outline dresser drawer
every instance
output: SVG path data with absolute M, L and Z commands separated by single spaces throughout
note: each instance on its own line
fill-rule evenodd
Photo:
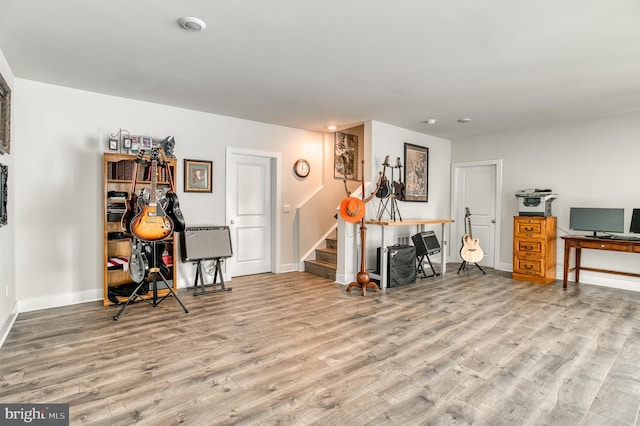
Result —
M 513 273 L 540 277 L 544 276 L 545 270 L 545 263 L 543 259 L 529 258 L 516 257 L 514 260 L 514 264 Z
M 514 222 L 514 237 L 525 238 L 544 238 L 545 234 L 545 225 L 544 221 L 533 219 L 519 219 Z
M 611 243 L 598 241 L 581 241 L 579 245 L 580 248 L 594 249 L 614 251 L 619 251 L 628 252 L 632 250 L 632 245 L 628 244 Z
M 515 241 L 516 246 L 515 251 L 516 256 L 541 256 L 544 254 L 544 250 L 543 244 L 541 240 L 525 240 L 519 239 Z

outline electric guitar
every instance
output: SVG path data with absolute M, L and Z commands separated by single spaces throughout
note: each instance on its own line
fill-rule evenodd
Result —
M 175 232 L 183 232 L 186 227 L 185 221 L 180 208 L 177 194 L 175 192 L 173 181 L 170 168 L 165 158 L 165 151 L 161 149 L 161 158 L 165 165 L 166 174 L 169 181 L 170 187 L 169 191 L 165 194 L 166 202 L 165 210 L 173 222 Z
M 143 247 L 145 243 L 132 237 L 130 241 L 129 273 L 132 279 L 136 283 L 140 283 L 148 277 L 149 271 L 149 261 Z
M 397 167 L 399 170 L 399 178 L 398 182 L 393 181 L 394 189 L 394 194 L 397 200 L 401 201 L 405 201 L 406 197 L 406 190 L 405 185 L 402 181 L 402 166 L 401 162 L 400 157 L 397 157 Z
M 390 195 L 391 191 L 390 186 L 388 180 L 386 176 L 386 169 L 389 165 L 388 161 L 389 157 L 388 154 L 385 158 L 384 163 L 382 163 L 383 167 L 383 172 L 382 170 L 381 176 L 379 180 L 380 184 L 376 193 L 376 197 L 381 198 L 386 198 Z
M 142 160 L 145 150 L 141 150 L 136 158 L 133 168 L 131 190 L 129 200 L 126 201 L 125 206 L 125 212 L 121 219 L 121 228 L 124 233 L 130 233 L 130 225 L 133 218 L 136 210 L 137 200 L 137 195 L 135 192 L 137 177 L 138 165 Z
M 143 241 L 156 241 L 166 239 L 173 231 L 174 223 L 167 215 L 161 204 L 157 199 L 157 189 L 159 149 L 154 147 L 151 152 L 151 179 L 149 199 L 147 201 L 145 197 L 138 197 L 138 214 L 133 218 L 130 226 L 132 235 Z
M 479 240 L 473 238 L 472 234 L 471 221 L 471 216 L 470 211 L 467 206 L 465 209 L 465 220 L 467 221 L 468 233 L 462 237 L 462 247 L 460 253 L 461 258 L 465 261 L 471 263 L 477 263 L 481 261 L 484 256 L 484 254 L 479 244 Z

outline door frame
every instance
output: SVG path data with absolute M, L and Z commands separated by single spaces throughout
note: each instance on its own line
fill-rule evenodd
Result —
M 493 166 L 495 169 L 496 182 L 495 180 L 495 233 L 493 265 L 488 266 L 497 269 L 503 269 L 496 266 L 500 266 L 501 246 L 501 226 L 502 204 L 502 159 L 496 159 L 494 160 L 486 160 L 467 162 L 462 162 L 452 163 L 451 168 L 452 193 L 451 194 L 451 209 L 452 217 L 457 217 L 464 216 L 464 206 L 459 206 L 456 195 L 461 191 L 459 177 L 458 173 L 460 169 L 484 166 Z M 450 239 L 455 238 L 455 235 L 451 235 Z M 452 258 L 451 252 L 448 257 Z M 450 251 L 452 246 L 450 245 Z
M 250 150 L 231 147 L 226 147 L 225 158 L 225 223 L 231 227 L 230 218 L 230 187 L 229 183 L 233 178 L 231 175 L 231 157 L 234 155 L 240 155 L 260 157 L 266 157 L 271 159 L 271 179 L 270 184 L 272 189 L 271 202 L 271 225 L 272 229 L 271 248 L 271 260 L 273 273 L 281 273 L 281 247 L 280 236 L 281 220 L 278 207 L 281 203 L 281 174 L 280 170 L 281 158 L 281 153 L 254 150 Z M 225 262 L 230 266 L 227 274 L 232 277 L 234 272 L 235 264 L 232 257 Z

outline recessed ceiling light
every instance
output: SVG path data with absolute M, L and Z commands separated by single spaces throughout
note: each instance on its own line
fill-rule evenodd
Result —
M 433 125 L 435 124 L 437 120 L 435 119 L 430 119 L 423 121 L 424 123 L 429 125 Z
M 457 120 L 458 123 L 469 123 L 473 120 L 470 118 L 462 118 Z
M 206 26 L 205 22 L 197 18 L 193 17 L 183 17 L 178 20 L 179 25 L 184 29 L 191 32 L 198 32 L 204 30 Z
M 330 125 L 326 127 L 328 128 L 327 129 L 332 131 L 336 130 L 337 127 L 334 125 Z

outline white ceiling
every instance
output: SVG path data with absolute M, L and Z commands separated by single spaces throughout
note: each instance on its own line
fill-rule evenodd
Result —
M 449 139 L 636 111 L 640 111 L 640 0 L 141 0 L 0 0 L 0 46 L 16 77 L 80 89 L 309 130 L 324 131 L 329 123 L 343 128 L 371 119 Z M 208 23 L 205 32 L 187 33 L 176 24 L 180 16 L 195 16 Z M 473 118 L 470 124 L 456 123 L 459 118 Z M 438 119 L 432 127 L 422 121 L 432 118 Z

